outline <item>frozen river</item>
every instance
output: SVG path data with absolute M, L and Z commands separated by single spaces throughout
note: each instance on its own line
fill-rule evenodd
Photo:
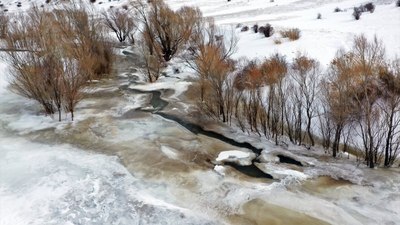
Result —
M 158 104 L 150 93 L 128 91 L 127 85 L 133 85 L 134 71 L 127 68 L 123 76 L 96 83 L 78 107 L 76 121 L 70 122 L 67 116 L 61 123 L 40 114 L 36 104 L 11 93 L 5 89 L 5 81 L 0 82 L 0 225 L 36 224 L 295 224 L 395 224 L 399 221 L 400 193 L 399 171 L 379 169 L 372 171 L 341 162 L 318 162 L 315 158 L 302 156 L 306 161 L 313 162 L 313 167 L 297 167 L 292 165 L 272 164 L 271 172 L 287 174 L 280 179 L 257 178 L 251 177 L 229 166 L 224 166 L 224 173 L 215 171 L 213 162 L 221 151 L 238 149 L 238 147 L 209 136 L 195 133 L 178 123 L 151 112 Z M 178 101 L 174 91 L 165 91 L 163 98 L 170 102 L 166 112 L 184 112 L 186 106 Z M 275 147 L 271 143 L 261 144 L 267 152 Z M 331 175 L 339 180 L 324 176 L 316 178 L 321 175 Z M 349 183 L 345 178 L 359 184 Z

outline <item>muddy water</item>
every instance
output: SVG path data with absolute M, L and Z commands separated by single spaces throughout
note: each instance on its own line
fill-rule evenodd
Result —
M 325 225 L 330 224 L 323 221 L 304 214 L 272 204 L 266 202 L 259 199 L 255 199 L 248 202 L 243 205 L 243 215 L 236 215 L 231 217 L 231 222 L 234 224 L 261 225 L 285 225 L 289 224 L 304 225 Z
M 302 186 L 302 190 L 303 189 L 308 192 L 321 194 L 334 191 L 342 189 L 350 186 L 354 184 L 346 180 L 340 179 L 335 179 L 331 177 L 327 176 L 320 176 L 318 178 L 306 181 Z

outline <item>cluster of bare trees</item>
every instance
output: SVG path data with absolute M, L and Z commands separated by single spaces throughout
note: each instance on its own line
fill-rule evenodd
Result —
M 119 41 L 122 42 L 129 38 L 133 43 L 135 30 L 139 30 L 139 37 L 136 45 L 142 59 L 144 67 L 142 71 L 149 82 L 153 82 L 158 79 L 163 69 L 172 58 L 187 48 L 189 41 L 195 31 L 200 31 L 197 28 L 202 18 L 202 14 L 198 8 L 187 7 L 183 7 L 175 11 L 170 8 L 163 0 L 153 0 L 151 1 L 137 0 L 131 2 L 131 8 L 126 7 L 121 9 L 113 8 L 103 13 L 103 20 L 105 25 L 115 33 Z
M 354 143 L 361 143 L 360 148 L 364 150 L 365 161 L 372 168 L 384 158 L 384 165 L 388 166 L 392 165 L 398 154 L 400 145 L 399 127 L 400 119 L 399 109 L 400 87 L 399 78 L 400 68 L 398 59 L 388 64 L 385 55 L 385 50 L 381 42 L 376 38 L 372 41 L 368 41 L 366 37 L 362 36 L 355 37 L 353 48 L 349 51 L 339 51 L 331 64 L 329 79 L 324 81 L 327 101 L 329 109 L 328 115 L 331 119 L 333 131 L 333 152 L 334 156 L 338 152 L 341 139 L 346 139 L 349 133 L 354 137 L 358 137 L 360 141 L 354 141 Z M 342 133 L 347 130 L 347 134 Z
M 304 54 L 298 54 L 291 63 L 278 54 L 261 61 L 235 60 L 229 59 L 232 52 L 228 49 L 234 49 L 235 39 L 214 41 L 215 37 L 219 37 L 212 26 L 209 30 L 207 37 L 202 39 L 202 45 L 195 49 L 192 65 L 198 75 L 197 85 L 200 93 L 198 103 L 199 109 L 212 118 L 231 124 L 233 122 L 244 131 L 256 133 L 274 139 L 277 145 L 281 137 L 287 137 L 294 143 L 299 144 L 314 145 L 318 140 L 325 149 L 332 149 L 332 154 L 335 158 L 340 148 L 346 151 L 350 145 L 364 150 L 364 161 L 372 168 L 376 164 L 382 163 L 386 166 L 391 166 L 399 154 L 400 142 L 400 63 L 398 59 L 388 65 L 382 44 L 376 38 L 370 42 L 363 36 L 355 37 L 353 48 L 349 51 L 340 50 L 330 66 L 328 74 L 323 73 L 317 60 L 310 58 Z
M 97 20 L 93 19 L 83 7 L 73 6 L 60 10 L 46 11 L 37 7 L 11 18 L 12 22 L 6 33 L 5 40 L 8 50 L 6 56 L 12 70 L 10 85 L 13 91 L 20 95 L 37 101 L 48 115 L 58 113 L 60 121 L 63 110 L 70 113 L 73 121 L 75 105 L 82 99 L 82 90 L 86 85 L 88 80 L 95 79 L 110 72 L 113 56 L 112 50 L 103 34 L 102 28 Z

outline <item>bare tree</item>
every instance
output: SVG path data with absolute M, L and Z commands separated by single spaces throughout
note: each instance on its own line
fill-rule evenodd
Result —
M 201 18 L 201 14 L 198 8 L 184 7 L 175 12 L 166 5 L 163 0 L 153 0 L 148 3 L 148 5 L 140 1 L 135 2 L 134 6 L 143 24 L 142 33 L 146 33 L 142 36 L 147 39 L 146 41 L 152 46 L 151 53 L 157 54 L 166 61 L 170 61 L 175 54 L 182 50 L 184 46 L 188 41 L 192 33 L 192 30 L 197 20 Z
M 390 67 L 380 72 L 380 78 L 386 88 L 384 89 L 383 94 L 383 99 L 385 100 L 378 103 L 382 111 L 383 117 L 383 122 L 386 126 L 384 130 L 385 131 L 384 152 L 384 166 L 388 167 L 392 165 L 397 158 L 399 154 L 400 150 L 400 59 L 395 59 Z
M 136 19 L 134 13 L 136 12 L 129 10 L 114 8 L 112 8 L 107 11 L 102 13 L 103 16 L 104 24 L 115 33 L 117 37 L 120 42 L 124 42 L 128 36 L 129 37 L 132 33 L 134 33 L 137 28 Z
M 186 58 L 187 64 L 195 71 L 198 76 L 198 80 L 197 84 L 200 91 L 200 96 L 199 107 L 210 116 L 218 119 L 222 119 L 223 122 L 229 122 L 233 112 L 233 108 L 235 104 L 233 99 L 235 95 L 232 89 L 234 86 L 234 81 L 231 75 L 233 74 L 235 62 L 229 58 L 235 49 L 237 41 L 232 29 L 230 33 L 216 27 L 212 20 L 201 21 L 197 20 L 191 36 L 189 52 L 191 56 Z
M 151 83 L 157 81 L 159 77 L 161 74 L 162 70 L 165 66 L 163 60 L 156 55 L 152 54 L 151 53 L 152 46 L 147 43 L 147 42 L 143 41 L 139 41 L 138 46 L 139 52 L 140 50 L 140 55 L 142 56 L 143 66 L 142 72 L 146 75 L 146 80 Z
M 320 71 L 319 63 L 315 60 L 311 59 L 304 55 L 298 55 L 294 60 L 292 67 L 292 78 L 295 82 L 298 90 L 297 96 L 300 96 L 296 100 L 303 102 L 297 104 L 302 107 L 301 112 L 304 108 L 306 119 L 306 130 L 310 141 L 312 146 L 315 144 L 311 129 L 312 129 L 312 121 L 316 114 L 317 108 L 315 104 L 318 93 L 318 82 Z M 301 119 L 300 116 L 299 114 L 298 118 Z
M 372 169 L 378 160 L 378 150 L 382 141 L 381 128 L 379 121 L 381 117 L 381 113 L 377 105 L 379 99 L 381 95 L 381 87 L 378 76 L 381 69 L 384 66 L 385 52 L 383 47 L 376 37 L 371 43 L 362 35 L 355 38 L 352 50 L 349 52 L 340 51 L 335 59 L 332 63 L 332 71 L 335 76 L 334 82 L 331 82 L 331 110 L 337 126 L 335 135 L 334 146 L 334 152 L 337 151 L 340 138 L 338 136 L 341 132 L 346 118 L 351 118 L 359 124 L 359 133 L 362 139 L 365 152 L 365 160 Z M 333 98 L 341 100 L 335 106 L 335 101 Z

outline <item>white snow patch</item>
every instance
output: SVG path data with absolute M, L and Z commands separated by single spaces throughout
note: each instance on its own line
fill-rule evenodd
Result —
M 8 84 L 7 75 L 8 74 L 7 71 L 7 65 L 1 61 L 0 62 L 0 93 L 4 92 L 5 90 L 6 92 L 6 88 Z
M 215 165 L 214 168 L 215 171 L 219 174 L 223 176 L 225 175 L 225 172 L 226 168 L 224 166 L 220 165 Z
M 274 179 L 280 179 L 278 180 L 285 179 L 292 179 L 297 181 L 301 181 L 307 179 L 309 176 L 299 171 L 289 169 L 275 164 L 267 163 L 255 163 L 256 166 L 261 170 L 266 173 L 271 175 Z
M 216 161 L 221 162 L 232 162 L 236 163 L 240 165 L 250 165 L 252 164 L 252 160 L 257 156 L 253 153 L 248 151 L 236 150 L 230 150 L 228 151 L 224 151 L 220 152 L 217 158 L 216 157 Z
M 191 82 L 183 81 L 168 81 L 162 82 L 160 79 L 159 82 L 142 84 L 134 84 L 129 86 L 129 88 L 144 91 L 164 90 L 169 89 L 174 90 L 174 94 L 170 97 L 177 100 L 180 95 L 187 90 L 188 86 L 192 83 Z

